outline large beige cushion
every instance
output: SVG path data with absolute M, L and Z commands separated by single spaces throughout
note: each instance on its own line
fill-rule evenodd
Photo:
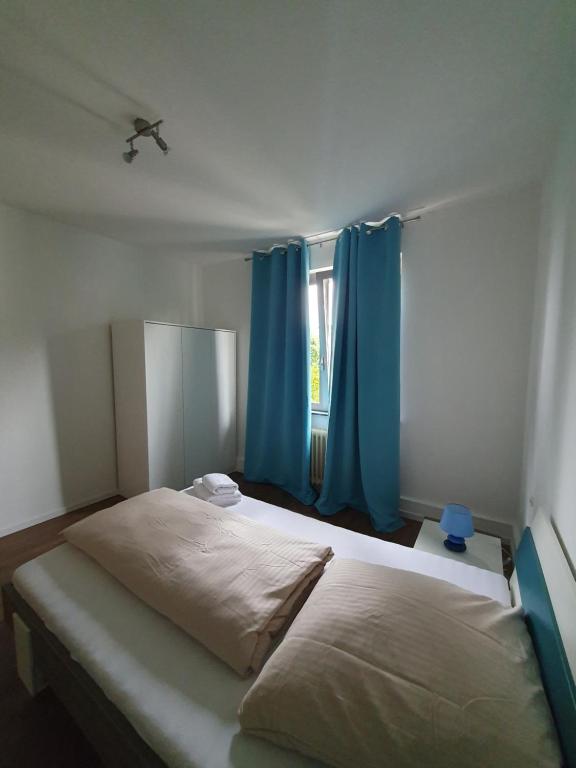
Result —
M 529 636 L 519 612 L 439 580 L 400 570 L 348 560 L 333 561 L 281 643 L 246 696 L 239 711 L 242 729 L 342 768 L 419 766 L 519 768 L 559 766 L 560 760 L 554 729 Z
M 93 515 L 65 530 L 64 535 L 69 542 L 89 555 L 137 596 L 178 625 L 243 676 L 260 668 L 276 634 L 280 632 L 304 599 L 332 555 L 330 547 L 297 539 L 209 503 L 169 489 L 159 489 L 130 499 Z

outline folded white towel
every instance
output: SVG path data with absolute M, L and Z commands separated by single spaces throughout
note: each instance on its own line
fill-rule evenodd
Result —
M 224 494 L 211 494 L 209 490 L 204 485 L 200 479 L 195 479 L 193 487 L 192 494 L 201 499 L 209 502 L 221 507 L 227 507 L 238 503 L 242 498 L 242 494 L 237 490 L 232 493 Z
M 238 490 L 238 484 L 233 481 L 229 476 L 221 473 L 210 473 L 203 476 L 202 481 L 207 490 L 214 494 L 230 494 Z

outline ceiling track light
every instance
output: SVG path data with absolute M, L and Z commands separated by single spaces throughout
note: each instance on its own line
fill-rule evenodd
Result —
M 160 136 L 159 127 L 163 122 L 163 120 L 159 120 L 152 124 L 148 121 L 142 118 L 136 118 L 133 122 L 135 133 L 125 140 L 130 145 L 130 150 L 123 153 L 123 158 L 126 163 L 131 164 L 140 151 L 134 148 L 134 141 L 142 137 L 152 137 L 164 155 L 168 154 L 169 148 L 165 140 Z
M 123 158 L 125 162 L 129 164 L 133 162 L 134 158 L 139 154 L 139 150 L 135 149 L 133 145 L 133 141 L 130 139 L 130 150 L 123 153 Z

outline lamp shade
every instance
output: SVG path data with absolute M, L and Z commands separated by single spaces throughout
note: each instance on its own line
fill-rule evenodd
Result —
M 473 536 L 474 531 L 471 512 L 465 505 L 455 504 L 446 504 L 440 522 L 441 529 L 448 534 L 455 537 L 467 538 Z

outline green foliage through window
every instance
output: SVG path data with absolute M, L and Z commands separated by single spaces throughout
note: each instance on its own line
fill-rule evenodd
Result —
M 327 413 L 329 406 L 329 397 L 331 358 L 332 306 L 333 300 L 333 282 L 331 270 L 321 270 L 311 274 L 308 292 L 310 331 L 311 398 L 314 410 Z
M 310 343 L 311 351 L 311 398 L 313 403 L 320 403 L 320 341 L 318 337 L 311 337 Z

